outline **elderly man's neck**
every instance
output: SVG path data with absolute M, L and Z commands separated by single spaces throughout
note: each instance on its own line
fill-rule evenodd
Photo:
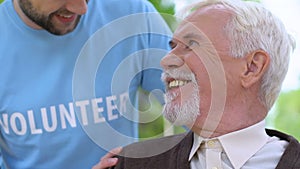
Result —
M 227 102 L 221 117 L 211 116 L 207 118 L 203 121 L 196 121 L 192 128 L 191 128 L 196 134 L 205 138 L 212 138 L 220 136 L 225 134 L 243 129 L 255 124 L 263 120 L 266 116 L 268 111 L 265 107 L 259 100 L 258 98 L 254 99 L 245 99 L 237 98 L 242 100 L 237 101 L 231 101 Z M 215 113 L 218 114 L 220 113 Z

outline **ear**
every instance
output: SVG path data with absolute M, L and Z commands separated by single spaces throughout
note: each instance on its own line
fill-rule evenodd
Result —
M 243 87 L 248 88 L 260 80 L 263 76 L 265 72 L 266 72 L 269 65 L 270 59 L 269 55 L 264 51 L 260 50 L 258 50 L 251 53 L 245 57 L 246 61 L 245 64 L 245 68 L 241 76 L 242 76 L 241 80 L 242 84 Z

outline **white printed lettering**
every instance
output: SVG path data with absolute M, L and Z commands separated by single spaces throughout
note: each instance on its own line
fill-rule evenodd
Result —
M 78 105 L 80 108 L 81 117 L 81 121 L 82 125 L 88 125 L 87 109 L 86 108 L 88 104 L 89 106 L 89 101 L 87 100 L 83 100 L 85 101 L 79 101 L 75 103 L 77 107 Z
M 129 95 L 127 92 L 120 95 L 120 102 L 119 111 L 121 115 L 126 113 L 127 111 L 127 104 L 129 104 L 130 102 L 128 103 L 129 99 Z
M 93 114 L 94 118 L 94 122 L 95 124 L 99 123 L 104 122 L 106 121 L 102 114 L 100 114 L 104 111 L 103 107 L 98 107 L 98 104 L 101 103 L 102 103 L 103 99 L 101 98 L 97 98 L 95 99 L 94 99 L 91 101 L 92 103 Z
M 3 120 L 1 121 L 0 119 L 0 124 L 2 127 L 5 133 L 9 134 L 8 123 L 8 115 L 6 114 L 2 114 L 2 116 Z
M 29 124 L 31 132 L 31 134 L 40 134 L 42 133 L 42 129 L 37 129 L 36 126 L 34 118 L 33 112 L 32 110 L 28 110 L 27 112 L 28 116 Z
M 69 113 L 68 111 L 64 105 L 62 104 L 59 105 L 60 116 L 61 120 L 62 129 L 66 129 L 67 125 L 66 127 L 66 118 L 69 123 L 71 127 L 76 127 L 76 119 L 74 111 L 73 103 L 69 103 Z
M 14 133 L 17 135 L 34 134 L 43 134 L 43 132 L 55 132 L 58 128 L 63 129 L 70 127 L 74 128 L 77 127 L 77 116 L 81 124 L 85 126 L 115 120 L 121 117 L 121 113 L 126 113 L 129 105 L 129 96 L 127 92 L 119 95 L 108 96 L 105 101 L 102 97 L 89 100 L 78 101 L 74 103 L 72 102 L 68 103 L 68 107 L 63 104 L 55 105 L 48 107 L 44 107 L 40 108 L 40 115 L 32 109 L 28 109 L 25 113 L 18 112 L 10 113 L 2 113 L 0 117 L 0 126 L 3 132 L 7 134 Z
M 27 131 L 27 127 L 25 118 L 21 113 L 17 112 L 13 113 L 10 119 L 10 124 L 13 131 L 18 135 L 24 135 Z M 17 124 L 17 120 L 18 120 L 20 125 L 20 129 L 18 129 Z
M 117 96 L 109 96 L 111 97 L 107 97 L 106 100 L 107 108 L 107 112 L 108 120 L 110 121 L 118 118 L 118 115 L 117 114 L 113 114 L 113 110 L 117 110 L 117 106 L 115 105 L 116 97 Z
M 45 130 L 48 132 L 52 132 L 56 130 L 57 128 L 57 115 L 55 106 L 51 106 L 50 108 L 51 118 L 52 126 L 49 125 L 49 122 L 46 108 L 41 108 L 41 112 L 43 125 Z

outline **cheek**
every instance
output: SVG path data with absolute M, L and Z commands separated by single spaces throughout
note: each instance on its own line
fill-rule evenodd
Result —
M 193 54 L 186 56 L 184 59 L 185 62 L 188 67 L 192 73 L 196 74 L 195 75 L 201 74 L 203 73 L 200 73 L 205 71 L 205 67 L 201 60 L 197 55 Z
M 199 93 L 202 100 L 203 98 L 205 99 L 210 98 L 211 90 L 211 84 L 210 79 L 206 71 L 204 70 L 203 69 L 202 73 L 198 74 L 196 74 L 196 78 L 198 86 Z
M 198 60 L 192 61 L 189 66 L 189 67 L 194 75 L 195 75 L 198 86 L 200 86 L 200 91 L 203 90 L 207 90 L 207 87 L 210 87 L 210 79 L 209 74 L 206 68 L 202 63 L 203 62 L 199 62 L 199 58 Z
M 241 80 L 240 80 L 242 73 L 243 75 L 243 70 L 241 69 L 243 69 L 240 65 L 236 64 L 228 64 L 230 65 L 225 65 L 224 67 L 226 74 L 226 79 L 227 87 L 230 88 L 231 88 L 236 91 L 240 86 L 241 88 Z
M 195 91 L 193 87 L 192 83 L 190 83 L 186 85 L 181 88 L 180 87 L 181 93 L 181 100 L 185 101 L 188 100 L 193 96 Z
M 211 80 L 214 79 L 209 76 L 213 76 L 214 72 L 211 70 L 215 70 L 213 68 L 209 68 L 208 66 L 203 64 L 199 56 L 198 58 L 197 55 L 192 55 L 192 56 L 185 60 L 185 62 L 189 68 L 191 72 L 195 75 L 198 87 L 200 99 L 201 99 L 201 102 L 206 101 L 204 102 L 210 103 L 211 93 Z M 209 69 L 212 72 L 208 72 Z
M 45 1 L 42 1 L 36 4 L 36 9 L 37 9 L 41 12 L 46 15 L 49 15 L 59 10 L 64 6 L 63 1 L 59 0 L 54 0 L 56 1 L 50 0 L 52 1 L 48 0 L 43 0 Z
M 211 91 L 212 93 L 211 79 L 206 69 L 201 66 L 202 67 L 198 67 L 198 71 L 196 72 L 195 73 L 196 79 L 198 86 L 199 93 L 200 99 L 201 100 L 200 103 L 201 112 L 204 112 L 209 111 L 205 109 L 208 108 L 209 108 L 211 103 Z

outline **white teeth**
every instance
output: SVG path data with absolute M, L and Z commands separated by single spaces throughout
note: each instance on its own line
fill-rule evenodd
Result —
M 71 15 L 65 15 L 57 14 L 61 17 L 67 18 L 71 18 L 73 16 Z
M 174 80 L 170 82 L 168 86 L 170 88 L 179 87 L 184 85 L 188 83 L 188 81 L 176 80 Z
M 185 82 L 181 81 L 179 81 L 179 86 L 181 86 L 185 84 Z

